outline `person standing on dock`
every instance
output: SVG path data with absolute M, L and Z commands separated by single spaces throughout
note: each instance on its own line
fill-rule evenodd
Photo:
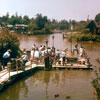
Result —
M 10 56 L 11 50 L 10 49 L 6 51 L 3 55 L 3 66 L 4 70 L 5 68 L 7 65 L 7 64 L 10 60 Z
M 56 58 L 56 62 L 58 62 L 60 58 L 60 53 L 58 49 L 57 50 L 55 53 Z
M 21 58 L 22 58 L 22 63 L 24 67 L 25 65 L 28 60 L 28 56 L 25 50 L 24 52 Z
M 32 47 L 30 59 L 31 63 L 32 63 L 33 59 L 34 59 L 34 55 L 35 49 L 36 48 Z
M 62 51 L 62 55 L 63 67 L 65 64 L 66 58 L 66 54 L 65 50 Z
M 45 54 L 45 48 L 42 48 L 41 53 L 41 60 L 42 64 L 44 64 L 44 60 Z
M 77 43 L 74 47 L 74 48 L 73 52 L 74 56 L 76 51 L 77 55 L 79 54 L 78 45 Z
M 39 51 L 37 47 L 34 53 L 34 57 L 38 65 L 39 57 Z
M 39 50 L 39 54 L 40 64 L 42 61 L 42 51 L 43 47 L 44 46 L 40 45 Z
M 36 44 L 32 44 L 34 45 L 31 47 L 36 49 L 36 47 L 37 49 Z
M 82 57 L 84 52 L 84 51 L 82 44 L 79 50 L 79 54 L 81 58 Z

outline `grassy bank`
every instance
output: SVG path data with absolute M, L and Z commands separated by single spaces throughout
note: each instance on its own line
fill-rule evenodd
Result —
M 96 75 L 95 79 L 93 79 L 92 83 L 96 91 L 97 99 L 98 100 L 100 100 L 100 58 L 99 57 L 96 61 L 98 62 L 99 66 L 99 67 L 95 67 L 95 75 Z
M 100 35 L 93 35 L 89 33 L 87 34 L 82 33 L 78 33 L 76 34 L 72 34 L 72 40 L 75 41 L 79 42 L 83 41 L 87 41 L 100 42 Z M 69 35 L 69 39 L 71 42 L 71 35 Z

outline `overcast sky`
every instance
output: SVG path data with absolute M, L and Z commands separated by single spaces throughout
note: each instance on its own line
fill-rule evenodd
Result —
M 89 15 L 90 19 L 94 19 L 96 14 L 100 13 L 100 0 L 0 0 L 0 16 L 5 15 L 8 11 L 10 15 L 14 15 L 17 11 L 18 15 L 23 15 L 21 16 L 27 15 L 31 18 L 32 17 L 36 17 L 34 16 L 38 13 L 40 13 L 44 16 L 45 15 L 49 17 L 47 18 L 54 19 L 52 18 L 59 20 L 65 19 L 67 20 L 72 19 L 72 20 L 74 19 L 78 21 L 79 20 L 87 20 L 87 16 Z

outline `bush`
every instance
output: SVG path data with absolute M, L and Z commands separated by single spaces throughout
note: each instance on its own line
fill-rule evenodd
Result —
M 39 35 L 48 34 L 52 34 L 52 31 L 48 29 L 45 29 L 45 28 L 41 30 L 35 30 L 33 31 L 33 35 Z
M 98 68 L 96 65 L 95 69 L 95 73 L 96 77 L 92 80 L 92 84 L 94 87 L 96 91 L 97 96 L 97 100 L 100 100 L 100 58 L 96 59 L 96 60 L 99 65 Z M 98 69 L 99 69 L 99 70 L 98 71 Z
M 13 34 L 15 33 L 11 33 L 7 30 L 3 30 L 0 34 L 0 60 L 2 60 L 2 57 L 5 52 L 9 49 L 11 49 L 12 50 L 11 55 L 11 57 L 16 58 L 14 57 L 20 56 L 21 52 L 21 50 L 19 48 L 20 43 L 19 42 L 18 38 Z
M 93 35 L 89 33 L 87 34 L 77 33 L 79 34 L 72 34 L 72 40 L 75 41 L 79 42 L 80 41 L 87 41 L 100 42 L 100 35 Z M 71 36 L 70 35 L 69 40 L 71 40 Z

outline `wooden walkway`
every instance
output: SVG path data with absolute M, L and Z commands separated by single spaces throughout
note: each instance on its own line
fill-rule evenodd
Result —
M 26 66 L 23 72 L 23 70 L 14 71 L 10 71 L 10 74 L 7 69 L 5 69 L 1 71 L 0 72 L 0 83 L 4 82 L 4 81 L 9 79 L 9 77 L 16 75 L 20 73 L 23 73 L 25 71 L 30 70 L 34 68 L 45 69 L 45 66 L 42 64 L 37 64 L 39 65 L 35 64 L 28 64 L 31 62 L 27 62 Z M 82 69 L 89 70 L 90 69 L 91 71 L 92 67 L 88 67 L 85 65 L 76 64 L 70 65 L 72 64 L 66 64 L 65 66 L 61 65 L 57 64 L 59 65 L 54 65 L 53 64 L 52 69 Z
M 9 86 L 12 81 L 13 83 L 13 79 L 16 80 L 20 79 L 20 77 L 22 77 L 23 76 L 24 77 L 30 74 L 31 72 L 33 75 L 34 71 L 42 70 L 46 70 L 45 66 L 42 64 L 37 64 L 39 65 L 35 64 L 29 64 L 29 63 L 28 61 L 24 70 L 12 71 L 12 69 L 9 73 L 8 69 L 3 69 L 5 70 L 0 71 L 0 91 L 4 90 L 4 87 L 8 86 L 8 84 Z M 51 69 L 51 70 L 60 69 L 69 69 L 67 70 L 71 69 L 74 70 L 72 69 L 77 70 L 81 69 L 86 70 L 90 70 L 94 69 L 91 67 L 87 67 L 86 65 L 72 64 L 74 65 L 68 64 L 65 65 L 67 66 L 57 65 L 53 65 Z M 17 76 L 21 76 L 19 77 Z M 16 78 L 18 77 L 18 79 Z

